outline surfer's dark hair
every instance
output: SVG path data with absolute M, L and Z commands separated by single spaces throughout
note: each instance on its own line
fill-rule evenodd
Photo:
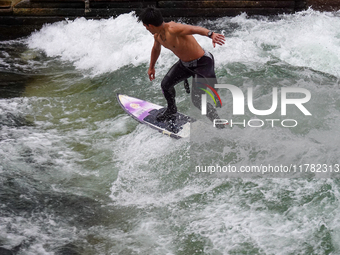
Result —
M 160 10 L 155 8 L 156 7 L 149 7 L 145 9 L 138 15 L 138 22 L 142 21 L 144 23 L 142 24 L 150 25 L 150 24 L 155 26 L 157 27 L 163 24 L 163 17 Z

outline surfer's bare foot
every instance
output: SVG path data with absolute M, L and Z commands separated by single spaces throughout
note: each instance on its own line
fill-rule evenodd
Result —
M 156 116 L 156 120 L 160 122 L 164 121 L 173 120 L 176 118 L 175 115 L 177 113 L 177 109 L 171 109 L 167 108 L 166 110 L 161 112 Z

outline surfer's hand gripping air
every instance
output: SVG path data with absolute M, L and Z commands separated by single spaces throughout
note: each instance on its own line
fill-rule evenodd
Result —
M 211 37 L 213 46 L 214 47 L 217 45 L 215 44 L 222 45 L 225 43 L 225 37 L 224 35 L 213 32 Z
M 148 74 L 150 81 L 154 80 L 155 78 L 155 68 L 149 68 L 148 73 Z

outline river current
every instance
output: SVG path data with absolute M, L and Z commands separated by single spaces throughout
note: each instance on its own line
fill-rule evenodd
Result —
M 147 72 L 153 40 L 152 36 L 131 12 L 111 19 L 91 20 L 80 18 L 47 25 L 27 37 L 16 40 L 0 42 L 0 253 L 9 254 L 176 254 L 180 255 L 205 254 L 340 254 L 340 183 L 334 172 L 321 179 L 314 170 L 302 178 L 254 178 L 244 175 L 239 178 L 216 177 L 212 178 L 195 173 L 191 156 L 193 144 L 187 139 L 175 140 L 137 122 L 125 113 L 116 100 L 116 94 L 121 93 L 166 105 L 159 85 L 166 72 L 177 59 L 170 51 L 163 49 L 156 66 L 156 79 L 152 83 L 148 79 Z M 330 169 L 340 163 L 340 86 L 340 14 L 309 10 L 295 14 L 272 17 L 226 17 L 194 23 L 224 34 L 226 38 L 226 45 L 213 47 L 208 37 L 195 36 L 201 45 L 214 55 L 218 82 L 232 84 L 244 90 L 253 86 L 256 106 L 263 105 L 268 110 L 273 87 L 297 87 L 309 90 L 312 97 L 307 107 L 313 116 L 302 116 L 297 108 L 291 110 L 299 125 L 293 129 L 278 126 L 258 128 L 238 127 L 224 129 L 222 138 L 216 143 L 210 140 L 198 145 L 204 164 L 256 165 L 282 163 L 298 165 L 305 164 L 324 164 Z M 189 115 L 190 99 L 180 84 L 177 88 L 178 110 Z M 231 106 L 227 93 L 221 91 L 222 101 Z M 248 111 L 247 120 L 253 117 Z

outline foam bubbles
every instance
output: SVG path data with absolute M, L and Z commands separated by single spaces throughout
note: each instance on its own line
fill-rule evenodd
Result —
M 224 57 L 219 57 L 221 63 L 240 62 L 246 63 L 248 62 L 260 64 L 272 59 L 278 59 L 293 66 L 297 66 L 306 67 L 323 72 L 329 73 L 340 77 L 340 19 L 333 13 L 322 12 L 313 11 L 312 9 L 292 15 L 282 15 L 279 19 L 271 20 L 265 17 L 259 19 L 247 18 L 244 14 L 231 19 L 225 18 L 219 20 L 217 25 L 222 31 L 225 26 L 226 22 L 233 23 L 238 27 L 227 35 L 226 49 L 219 49 L 218 53 Z
M 50 57 L 58 57 L 63 61 L 69 61 L 74 63 L 75 67 L 81 70 L 90 70 L 93 75 L 102 73 L 115 71 L 121 67 L 131 64 L 136 66 L 145 63 L 149 60 L 149 53 L 153 43 L 152 36 L 141 24 L 137 23 L 136 17 L 132 13 L 121 15 L 116 18 L 97 20 L 87 20 L 84 18 L 79 18 L 73 21 L 64 21 L 45 26 L 39 31 L 31 35 L 28 41 L 28 47 L 42 50 Z

